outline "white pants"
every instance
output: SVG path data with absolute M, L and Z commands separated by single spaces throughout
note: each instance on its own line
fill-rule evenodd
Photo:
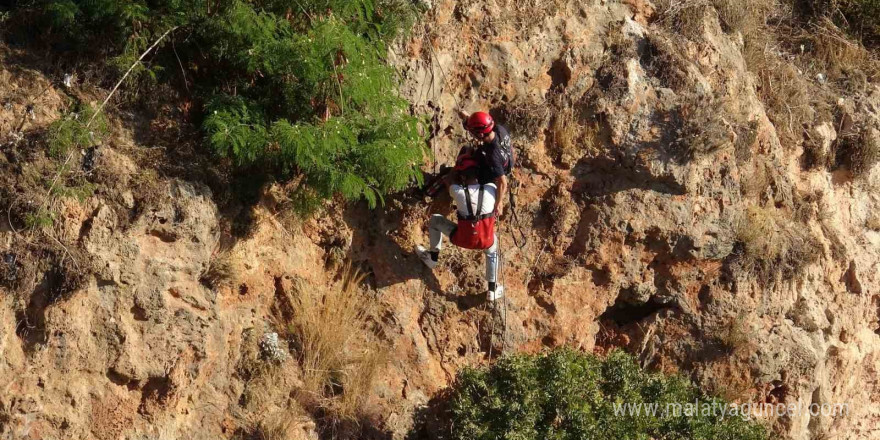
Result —
M 443 235 L 451 236 L 457 227 L 456 223 L 448 219 L 442 215 L 436 214 L 431 217 L 429 224 L 430 244 L 430 251 L 440 251 L 442 248 Z M 493 244 L 490 248 L 484 250 L 486 258 L 486 271 L 485 276 L 487 282 L 497 283 L 498 255 L 498 240 L 497 233 L 494 237 Z

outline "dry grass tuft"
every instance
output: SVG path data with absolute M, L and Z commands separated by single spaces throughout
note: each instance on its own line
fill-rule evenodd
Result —
M 729 353 L 738 353 L 750 347 L 751 333 L 745 315 L 741 314 L 729 319 L 723 326 L 718 336 L 718 340 Z
M 740 33 L 746 38 L 763 32 L 766 20 L 778 7 L 777 3 L 773 0 L 658 0 L 656 4 L 661 23 L 684 36 L 690 38 L 697 38 L 702 32 L 704 21 L 713 10 L 717 12 L 718 18 L 723 30 L 728 33 Z
M 775 14 L 779 7 L 778 3 L 774 0 L 713 0 L 712 3 L 717 11 L 720 23 L 724 31 L 728 33 L 734 33 L 739 32 L 747 39 L 751 38 L 766 31 L 766 23 L 767 19 Z
M 377 343 L 368 326 L 368 318 L 373 302 L 362 293 L 360 285 L 366 276 L 349 265 L 341 270 L 341 279 L 334 284 L 326 286 L 313 285 L 300 281 L 289 297 L 293 312 L 289 325 L 290 334 L 297 345 L 298 359 L 303 370 L 304 396 L 313 405 L 339 420 L 354 421 L 361 416 L 374 379 L 383 359 Z
M 784 218 L 777 209 L 750 206 L 746 210 L 744 217 L 736 229 L 737 245 L 735 264 L 741 271 L 755 275 L 759 280 L 770 283 L 781 280 L 788 280 L 801 273 L 810 264 L 818 260 L 823 248 L 804 226 Z
M 574 110 L 567 106 L 562 108 L 554 115 L 549 128 L 551 144 L 557 160 L 562 160 L 565 156 L 569 156 L 581 149 L 578 141 L 579 135 L 579 129 L 576 116 Z
M 523 36 L 531 36 L 536 29 L 544 25 L 545 20 L 558 14 L 564 14 L 567 9 L 575 3 L 570 0 L 498 0 L 496 9 L 505 13 L 501 14 L 486 14 L 486 18 L 491 21 L 491 27 L 502 32 L 508 32 L 512 31 Z
M 707 155 L 734 141 L 737 136 L 733 126 L 725 119 L 724 103 L 716 99 L 686 97 L 683 103 L 676 110 L 672 121 L 679 121 L 680 125 L 675 128 L 674 138 L 666 142 L 668 151 L 679 161 L 686 162 L 698 157 Z
M 533 101 L 524 99 L 522 100 L 517 100 L 507 105 L 503 110 L 506 121 L 506 125 L 512 129 L 512 135 L 529 140 L 533 140 L 539 136 L 537 135 L 545 130 L 550 120 L 552 111 L 550 106 L 546 100 Z
M 556 162 L 568 168 L 572 166 L 588 152 L 593 150 L 597 146 L 599 129 L 596 121 L 585 121 L 571 105 L 562 105 L 552 118 L 548 132 L 548 151 Z
M 563 92 L 550 94 L 547 99 L 548 107 L 554 109 L 547 124 L 545 144 L 547 152 L 556 165 L 566 168 L 570 168 L 586 155 L 598 154 L 602 140 L 600 125 L 589 109 L 589 104 L 582 102 L 575 102 Z
M 758 96 L 767 107 L 768 115 L 782 138 L 793 144 L 801 140 L 804 126 L 814 120 L 814 112 L 811 106 L 811 86 L 791 63 L 779 58 L 776 53 L 775 42 L 761 37 L 746 41 L 743 53 L 747 67 L 755 76 Z
M 704 17 L 710 9 L 712 5 L 712 0 L 659 0 L 655 2 L 657 10 L 657 15 L 661 24 L 670 29 L 688 38 L 697 38 L 701 34 Z
M 850 89 L 862 89 L 866 82 L 877 78 L 880 73 L 880 66 L 875 56 L 860 43 L 852 39 L 838 27 L 829 18 L 824 18 L 805 29 L 800 31 L 795 35 L 794 42 L 797 48 L 803 47 L 804 54 L 808 56 L 807 71 L 826 74 L 829 80 L 843 80 L 847 82 Z
M 203 284 L 213 289 L 225 286 L 233 281 L 240 270 L 240 268 L 229 252 L 219 252 L 210 262 L 208 267 L 200 279 Z
M 880 131 L 872 127 L 866 129 L 862 129 L 856 136 L 842 136 L 839 141 L 836 152 L 836 160 L 837 164 L 845 166 L 850 170 L 855 177 L 862 177 L 866 176 L 873 166 L 880 162 Z

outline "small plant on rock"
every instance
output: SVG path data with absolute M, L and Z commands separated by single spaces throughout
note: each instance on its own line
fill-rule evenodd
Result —
M 870 171 L 873 166 L 880 162 L 880 130 L 873 128 L 868 128 L 855 135 L 842 137 L 839 143 L 836 153 L 836 162 L 841 165 L 846 166 L 857 177 L 863 177 Z
M 745 315 L 739 315 L 728 320 L 722 328 L 718 336 L 719 340 L 726 350 L 732 353 L 740 351 L 749 346 L 751 338 L 751 335 Z
M 36 211 L 25 214 L 24 222 L 26 227 L 30 229 L 40 229 L 52 226 L 55 220 L 55 214 L 49 210 L 43 209 L 39 209 Z
M 816 261 L 822 253 L 822 247 L 805 227 L 785 218 L 776 209 L 751 206 L 746 209 L 743 219 L 736 228 L 737 242 L 734 253 L 734 261 L 739 270 L 756 276 L 764 282 L 773 282 L 777 280 L 788 280 L 800 273 L 810 264 Z
M 95 116 L 95 110 L 91 106 L 79 104 L 75 110 L 64 115 L 49 126 L 48 131 L 48 149 L 49 155 L 55 158 L 63 158 L 68 155 L 71 150 L 77 148 L 85 148 L 100 142 L 102 138 L 108 131 L 107 121 L 101 114 Z

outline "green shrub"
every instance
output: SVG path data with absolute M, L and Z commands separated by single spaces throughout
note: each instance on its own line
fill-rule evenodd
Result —
M 103 115 L 98 115 L 92 120 L 96 110 L 89 106 L 80 104 L 74 111 L 66 114 L 51 124 L 48 129 L 48 150 L 51 157 L 58 158 L 64 158 L 73 148 L 86 148 L 101 140 L 108 130 L 107 122 Z M 91 119 L 91 125 L 88 124 Z
M 350 200 L 364 197 L 373 207 L 385 192 L 403 189 L 412 180 L 422 178 L 417 166 L 424 160 L 424 139 L 421 119 L 408 115 L 408 103 L 396 95 L 392 69 L 378 57 L 376 46 L 358 35 L 338 19 L 330 17 L 315 23 L 308 32 L 298 33 L 284 21 L 267 14 L 259 14 L 243 6 L 232 10 L 218 23 L 215 35 L 231 44 L 222 47 L 223 55 L 242 71 L 274 78 L 276 93 L 267 94 L 266 84 L 242 85 L 238 96 L 216 95 L 207 107 L 207 116 L 203 124 L 211 145 L 220 155 L 234 158 L 241 166 L 261 162 L 276 166 L 283 173 L 302 175 L 309 191 L 299 191 L 297 196 L 324 199 L 338 193 Z M 223 36 L 223 29 L 235 34 Z M 239 46 L 233 42 L 249 42 Z
M 720 408 L 730 406 L 720 400 L 706 397 L 685 379 L 649 373 L 639 368 L 632 357 L 620 351 L 613 352 L 605 359 L 567 349 L 562 349 L 539 355 L 519 355 L 505 358 L 488 369 L 467 369 L 460 373 L 454 387 L 450 402 L 451 438 L 472 440 L 505 439 L 737 439 L 747 440 L 768 438 L 766 431 L 761 425 L 730 414 L 723 416 L 719 410 L 712 414 L 699 410 L 697 414 L 688 414 L 684 405 L 698 402 Z M 626 414 L 626 404 L 658 404 L 657 413 Z M 682 411 L 675 415 L 676 403 Z
M 232 159 L 234 163 L 284 181 L 294 179 L 299 182 L 293 200 L 300 211 L 308 211 L 337 194 L 348 200 L 365 199 L 373 207 L 389 192 L 400 190 L 421 177 L 419 167 L 426 157 L 424 119 L 410 114 L 409 103 L 397 94 L 397 77 L 385 59 L 388 43 L 413 22 L 418 11 L 406 0 L 216 0 L 163 0 L 119 2 L 108 0 L 45 0 L 37 2 L 38 19 L 50 30 L 45 37 L 77 53 L 96 54 L 121 72 L 136 64 L 133 76 L 161 83 L 178 81 L 182 69 L 205 107 L 201 120 L 207 144 L 218 156 Z M 82 130 L 68 118 L 57 123 L 53 151 L 63 151 L 84 141 Z M 175 29 L 142 64 L 135 62 L 141 53 L 169 29 Z M 173 40 L 173 51 L 161 49 Z
M 87 181 L 81 181 L 71 185 L 61 182 L 52 187 L 52 194 L 56 196 L 68 198 L 73 198 L 80 202 L 84 201 L 93 195 L 97 189 L 97 185 Z
M 40 229 L 54 225 L 55 218 L 55 214 L 48 210 L 42 208 L 34 212 L 28 213 L 25 216 L 25 226 L 30 229 Z

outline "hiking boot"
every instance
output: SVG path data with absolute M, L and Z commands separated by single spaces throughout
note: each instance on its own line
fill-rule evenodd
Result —
M 437 266 L 437 261 L 433 260 L 429 251 L 419 244 L 416 248 L 416 253 L 419 258 L 428 268 L 433 269 Z
M 491 290 L 487 291 L 487 301 L 492 302 L 493 302 L 504 297 L 504 290 L 503 286 L 499 285 L 498 285 L 494 291 Z

